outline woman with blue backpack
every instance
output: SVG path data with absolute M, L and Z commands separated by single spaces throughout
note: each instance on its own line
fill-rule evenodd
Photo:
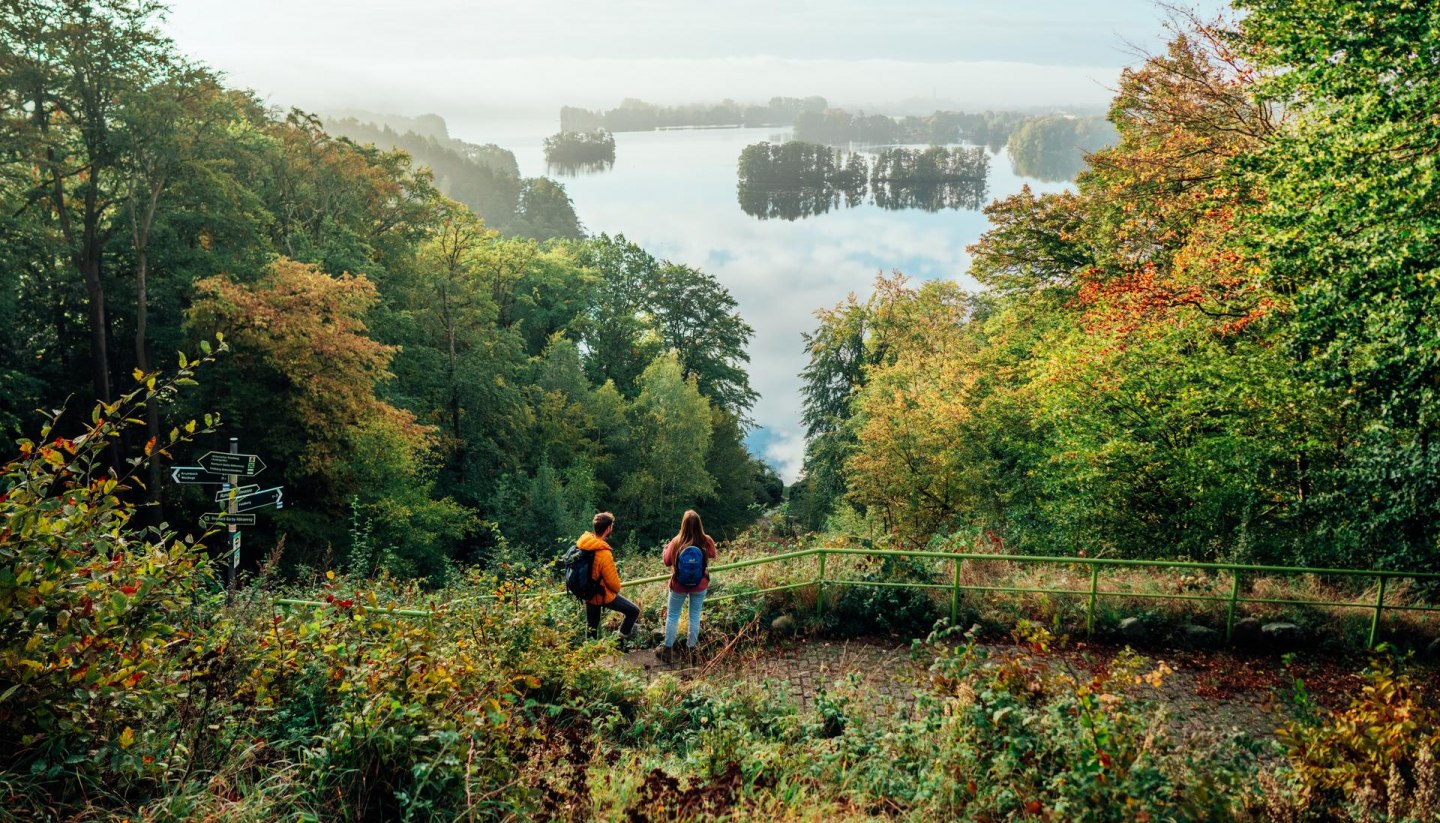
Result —
M 709 580 L 708 563 L 717 556 L 716 543 L 704 531 L 700 516 L 694 510 L 687 510 L 683 515 L 679 533 L 667 543 L 661 559 L 667 567 L 672 567 L 664 646 L 656 651 L 657 660 L 667 664 L 673 659 L 681 609 L 688 601 L 688 650 L 693 652 L 698 644 L 701 611 Z

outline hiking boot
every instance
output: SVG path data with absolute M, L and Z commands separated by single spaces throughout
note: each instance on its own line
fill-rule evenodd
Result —
M 655 655 L 658 661 L 663 664 L 668 665 L 674 661 L 675 657 L 674 653 L 671 647 L 663 645 L 655 649 Z

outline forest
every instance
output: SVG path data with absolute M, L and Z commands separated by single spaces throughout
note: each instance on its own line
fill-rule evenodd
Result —
M 1026 119 L 1008 138 L 1007 149 L 1016 173 L 1044 181 L 1066 181 L 1074 179 L 1086 166 L 1086 155 L 1119 142 L 1116 130 L 1107 119 L 1100 117 L 1065 117 L 1054 116 Z
M 361 144 L 405 152 L 413 166 L 429 168 L 435 185 L 443 195 L 470 207 L 488 226 L 505 234 L 543 240 L 556 238 L 581 239 L 583 232 L 573 206 L 563 187 L 544 177 L 522 179 L 513 153 L 494 145 L 474 145 L 450 137 L 444 119 L 435 114 L 419 118 L 402 118 L 354 111 L 342 117 L 323 117 L 320 123 L 327 134 Z
M 1045 169 L 1040 156 L 1047 156 L 1051 167 L 1061 161 L 1073 169 L 1069 175 L 1056 179 L 1069 179 L 1083 167 L 1083 154 L 1116 142 L 1116 134 L 1105 117 L 1062 114 L 1033 115 L 1011 111 L 962 112 L 938 111 L 926 117 L 908 116 L 899 119 L 880 114 L 851 113 L 842 109 L 803 112 L 794 119 L 794 139 L 836 145 L 924 144 L 942 146 L 963 142 L 997 152 L 1009 146 L 1013 156 L 1019 148 L 1027 168 Z
M 1437 76 L 1401 39 L 1425 14 L 1361 25 L 1345 3 L 1332 12 L 1375 44 L 1364 59 L 1334 63 L 1319 58 L 1329 40 L 1308 38 L 1278 6 L 1252 2 L 1243 52 L 1221 30 L 1199 25 L 1139 67 L 1125 70 L 1110 116 L 1120 143 L 1092 153 L 1074 191 L 1037 196 L 1027 191 L 988 205 L 989 231 L 970 249 L 976 292 L 952 282 L 880 277 L 873 292 L 823 310 L 808 339 L 804 413 L 809 436 L 804 477 L 789 499 L 793 513 L 812 528 L 862 520 L 901 541 L 920 544 L 957 529 L 992 534 L 1019 552 L 1067 550 L 1131 558 L 1166 556 L 1278 564 L 1426 569 L 1440 561 L 1440 447 L 1437 443 L 1437 301 L 1433 206 L 1435 121 L 1422 116 Z M 1387 78 L 1374 94 L 1356 94 L 1376 78 Z
M 778 480 L 742 445 L 754 396 L 746 371 L 748 327 L 727 290 L 703 270 L 655 258 L 622 236 L 583 237 L 564 187 L 544 178 L 520 179 L 508 152 L 341 119 L 332 135 L 313 114 L 272 110 L 177 52 L 153 27 L 154 6 L 116 2 L 35 4 L 6 13 L 0 37 L 8 54 L 0 79 L 5 117 L 0 260 L 0 426 L 10 435 L 36 436 L 39 409 L 66 409 L 55 431 L 74 436 L 94 402 L 112 403 L 132 377 L 172 366 L 175 353 L 222 332 L 229 349 L 202 385 L 167 408 L 147 405 L 145 431 L 118 443 L 107 458 L 117 468 L 140 456 L 181 417 L 214 412 L 287 490 L 286 506 L 254 531 L 256 547 L 283 537 L 286 568 L 349 554 L 359 543 L 385 546 L 384 557 L 351 558 L 362 566 L 441 581 L 456 561 L 547 556 L 575 536 L 602 499 L 628 518 L 634 541 L 654 542 L 685 507 L 705 505 L 721 535 L 746 525 L 756 504 L 778 503 Z M 166 481 L 177 456 L 151 463 L 142 502 L 150 524 L 191 524 L 211 503 Z
M 787 97 L 772 97 L 765 106 L 741 104 L 729 99 L 713 105 L 663 106 L 628 97 L 617 108 L 605 110 L 591 110 L 570 106 L 562 107 L 560 113 L 561 130 L 565 132 L 579 132 L 603 129 L 612 132 L 648 131 L 665 128 L 789 126 L 800 113 L 824 111 L 828 104 L 824 97 L 791 98 Z

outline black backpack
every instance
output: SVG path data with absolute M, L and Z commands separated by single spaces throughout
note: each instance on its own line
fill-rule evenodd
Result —
M 594 552 L 581 550 L 576 546 L 572 545 L 561 558 L 560 563 L 565 575 L 566 590 L 581 600 L 587 601 L 601 593 L 603 589 L 601 582 L 593 577 L 593 568 Z

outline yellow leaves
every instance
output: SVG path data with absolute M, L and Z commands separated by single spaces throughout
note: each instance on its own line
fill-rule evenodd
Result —
M 121 749 L 128 749 L 135 744 L 135 735 L 132 728 L 127 726 L 120 735 L 117 742 Z
M 1148 673 L 1135 677 L 1133 681 L 1137 684 L 1143 683 L 1157 689 L 1161 687 L 1165 678 L 1169 675 L 1173 673 L 1173 669 L 1162 661 L 1156 668 Z

